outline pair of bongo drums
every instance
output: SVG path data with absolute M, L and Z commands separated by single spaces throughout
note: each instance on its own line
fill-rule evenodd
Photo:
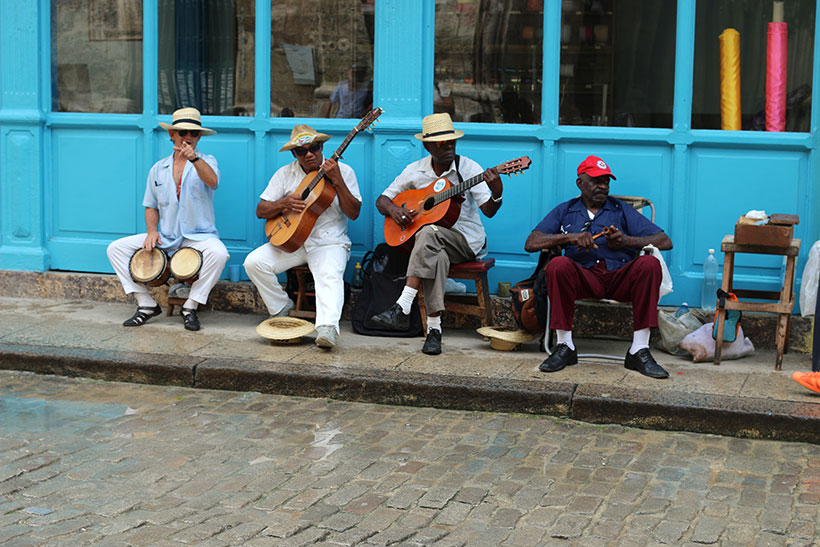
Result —
M 202 255 L 199 250 L 189 247 L 183 247 L 177 250 L 170 259 L 164 250 L 155 247 L 150 252 L 140 248 L 133 254 L 129 262 L 129 270 L 132 278 L 135 282 L 154 287 L 167 283 L 172 275 L 178 282 L 187 283 L 192 283 L 197 280 L 202 264 Z

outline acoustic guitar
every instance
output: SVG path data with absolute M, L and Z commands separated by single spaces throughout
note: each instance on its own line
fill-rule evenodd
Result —
M 325 172 L 320 168 L 307 174 L 293 193 L 299 194 L 301 200 L 306 201 L 306 206 L 300 213 L 284 212 L 277 216 L 267 220 L 265 224 L 265 233 L 272 245 L 287 252 L 293 252 L 302 246 L 311 232 L 318 218 L 330 205 L 336 196 L 336 190 L 325 179 Z M 381 108 L 375 108 L 366 115 L 362 119 L 347 136 L 331 157 L 336 160 L 342 159 L 342 153 L 357 134 L 367 129 L 383 112 Z
M 386 242 L 391 246 L 399 246 L 409 242 L 416 232 L 427 224 L 435 224 L 450 227 L 458 220 L 463 199 L 457 199 L 463 192 L 484 181 L 482 173 L 453 186 L 446 177 L 440 177 L 424 188 L 406 190 L 397 195 L 391 202 L 397 206 L 407 208 L 407 214 L 412 216 L 412 222 L 406 226 L 400 226 L 389 216 L 385 217 L 384 233 Z M 495 166 L 499 174 L 517 174 L 529 168 L 531 161 L 529 157 L 525 156 Z

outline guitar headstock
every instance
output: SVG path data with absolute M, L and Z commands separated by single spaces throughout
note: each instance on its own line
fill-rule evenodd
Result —
M 372 110 L 364 116 L 354 129 L 358 132 L 360 132 L 365 130 L 376 121 L 383 112 L 382 109 L 377 107 Z
M 529 168 L 532 162 L 528 156 L 523 156 L 506 162 L 498 166 L 497 170 L 499 174 L 515 175 Z

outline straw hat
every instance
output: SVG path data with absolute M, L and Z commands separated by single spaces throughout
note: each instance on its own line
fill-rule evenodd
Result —
M 203 136 L 212 135 L 217 131 L 207 128 L 201 126 L 200 112 L 195 108 L 189 107 L 179 109 L 174 112 L 172 116 L 172 124 L 168 124 L 160 121 L 158 125 L 167 130 L 178 130 L 182 129 L 191 130 L 197 130 L 201 131 Z
M 476 330 L 481 335 L 490 339 L 490 347 L 496 350 L 507 351 L 515 349 L 522 343 L 530 342 L 535 339 L 535 335 L 529 332 L 521 330 L 506 329 L 491 327 L 482 327 Z
M 265 320 L 256 327 L 256 333 L 265 338 L 269 339 L 273 342 L 283 344 L 296 343 L 300 342 L 302 337 L 314 331 L 316 327 L 311 323 L 301 319 L 289 317 L 276 317 Z
M 291 133 L 290 139 L 279 151 L 288 151 L 298 147 L 302 147 L 310 144 L 314 142 L 324 142 L 330 139 L 332 137 L 326 134 L 317 132 L 311 127 L 305 124 L 298 124 L 293 129 Z
M 422 133 L 415 134 L 415 138 L 424 142 L 432 142 L 458 139 L 464 136 L 464 132 L 460 130 L 455 130 L 449 113 L 438 113 L 423 117 Z

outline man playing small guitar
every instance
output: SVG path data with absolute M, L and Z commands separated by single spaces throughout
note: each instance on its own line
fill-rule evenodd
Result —
M 278 217 L 285 213 L 297 215 L 305 209 L 306 201 L 295 191 L 305 178 L 314 176 L 320 168 L 324 173 L 324 182 L 335 190 L 335 197 L 330 205 L 320 214 L 303 245 L 291 252 L 275 247 L 270 243 L 266 243 L 249 254 L 243 264 L 248 276 L 257 288 L 270 314 L 275 317 L 285 317 L 294 306 L 275 276 L 295 266 L 307 264 L 314 278 L 316 297 L 316 345 L 330 350 L 336 343 L 344 297 L 343 276 L 348 259 L 351 243 L 347 233 L 347 219 L 355 220 L 360 212 L 361 198 L 355 173 L 351 167 L 332 158 L 323 159 L 323 144 L 331 136 L 315 131 L 310 125 L 295 125 L 289 141 L 279 151 L 291 151 L 294 161 L 278 169 L 261 195 L 256 211 L 257 217 L 263 219 Z
M 460 214 L 451 228 L 432 224 L 424 226 L 416 232 L 407 273 L 407 282 L 396 304 L 384 312 L 371 318 L 372 322 L 380 328 L 391 330 L 404 330 L 408 329 L 410 308 L 419 288 L 423 287 L 428 314 L 427 323 L 427 335 L 422 351 L 432 355 L 441 353 L 441 313 L 444 309 L 445 285 L 450 265 L 474 260 L 486 255 L 486 236 L 479 214 L 479 209 L 488 217 L 493 217 L 501 206 L 503 186 L 495 167 L 484 171 L 477 163 L 465 157 L 455 156 L 456 140 L 464 135 L 463 131 L 455 130 L 449 114 L 441 113 L 428 116 L 423 119 L 422 132 L 415 135 L 430 155 L 407 166 L 376 201 L 377 210 L 400 226 L 409 226 L 413 221 L 413 216 L 419 212 L 395 205 L 392 201 L 402 190 L 426 188 L 443 176 L 454 185 L 463 180 L 483 173 L 484 182 L 474 186 L 464 193 Z

